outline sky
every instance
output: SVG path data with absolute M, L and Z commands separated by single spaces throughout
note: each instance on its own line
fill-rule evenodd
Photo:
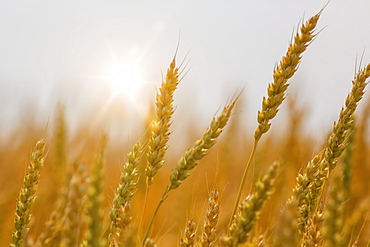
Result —
M 15 0 L 0 2 L 0 137 L 6 137 L 15 125 L 30 116 L 37 123 L 45 125 L 54 112 L 58 103 L 65 105 L 69 123 L 73 126 L 78 122 L 95 123 L 110 122 L 109 127 L 129 138 L 137 123 L 145 121 L 147 111 L 152 103 L 163 76 L 177 49 L 177 59 L 179 64 L 183 61 L 184 76 L 175 95 L 176 117 L 183 120 L 173 124 L 175 128 L 182 128 L 184 124 L 195 123 L 205 127 L 215 114 L 237 93 L 243 89 L 243 105 L 238 113 L 248 127 L 256 128 L 256 115 L 261 106 L 261 98 L 266 95 L 267 84 L 271 82 L 273 68 L 285 53 L 292 36 L 300 23 L 321 10 L 327 1 L 317 0 L 306 1 L 300 0 L 243 0 L 225 1 L 218 0 L 160 1 L 105 1 L 83 0 L 77 1 Z M 304 54 L 299 70 L 290 82 L 289 94 L 298 95 L 298 103 L 309 110 L 307 131 L 313 134 L 323 130 L 328 131 L 337 117 L 351 86 L 351 81 L 362 57 L 362 65 L 370 62 L 370 0 L 331 0 L 323 12 L 317 28 L 319 34 Z

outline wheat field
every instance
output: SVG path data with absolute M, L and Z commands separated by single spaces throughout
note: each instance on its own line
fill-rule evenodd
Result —
M 368 95 L 363 99 L 370 74 L 370 63 L 359 67 L 352 81 L 352 87 L 338 112 L 338 118 L 326 136 L 307 136 L 301 131 L 306 119 L 307 109 L 299 104 L 299 98 L 288 94 L 290 82 L 314 39 L 319 38 L 317 27 L 322 11 L 302 23 L 285 54 L 273 70 L 272 81 L 267 87 L 267 95 L 263 97 L 261 110 L 256 113 L 257 123 L 253 133 L 240 118 L 239 106 L 244 99 L 238 91 L 211 120 L 208 127 L 203 130 L 195 125 L 183 129 L 182 141 L 190 144 L 180 157 L 169 149 L 176 104 L 173 96 L 187 71 L 187 67 L 177 61 L 177 52 L 171 61 L 160 87 L 157 91 L 153 110 L 147 113 L 147 121 L 141 123 L 142 137 L 133 142 L 127 141 L 124 146 L 114 144 L 102 130 L 89 131 L 81 124 L 75 136 L 69 134 L 65 110 L 62 105 L 57 108 L 47 127 L 28 124 L 19 125 L 13 135 L 2 143 L 0 153 L 0 220 L 0 246 L 25 246 L 257 246 L 370 246 L 370 223 L 367 218 L 370 206 L 369 180 L 370 168 L 368 131 L 370 114 L 370 100 Z M 277 136 L 280 126 L 272 122 L 283 106 L 288 113 L 284 121 L 286 132 Z M 21 138 L 20 142 L 13 144 L 11 138 Z M 318 140 L 326 140 L 318 145 Z

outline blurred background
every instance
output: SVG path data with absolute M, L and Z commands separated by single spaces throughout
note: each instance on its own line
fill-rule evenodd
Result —
M 218 110 L 234 95 L 243 89 L 243 105 L 238 113 L 247 128 L 256 128 L 256 113 L 260 108 L 262 96 L 266 95 L 267 84 L 271 82 L 273 68 L 285 53 L 291 38 L 300 23 L 316 13 L 327 3 L 323 0 L 303 1 L 282 0 L 276 1 L 127 1 L 1 1 L 0 6 L 0 31 L 2 37 L 0 41 L 0 137 L 7 138 L 17 123 L 26 121 L 45 126 L 55 110 L 57 103 L 65 106 L 67 119 L 72 132 L 77 123 L 86 123 L 90 125 L 102 125 L 118 139 L 135 139 L 138 135 L 136 128 L 138 121 L 142 122 L 153 103 L 156 91 L 179 43 L 177 57 L 179 63 L 183 61 L 184 77 L 175 95 L 176 118 L 182 118 L 181 125 L 187 125 L 195 120 L 202 130 Z M 349 90 L 354 73 L 363 55 L 363 63 L 370 61 L 370 52 L 366 48 L 370 45 L 369 18 L 370 2 L 366 0 L 332 0 L 326 8 L 318 25 L 319 35 L 305 54 L 297 74 L 292 78 L 289 93 L 298 96 L 297 102 L 308 110 L 308 116 L 303 128 L 309 133 L 327 132 L 335 120 Z M 182 128 L 175 121 L 173 129 Z
M 257 125 L 256 117 L 268 84 L 272 81 L 273 68 L 285 53 L 298 26 L 323 8 L 327 0 L 231 1 L 207 0 L 189 1 L 69 1 L 25 1 L 0 1 L 0 189 L 0 236 L 0 246 L 7 244 L 12 240 L 14 204 L 18 196 L 31 148 L 42 135 L 46 136 L 48 154 L 38 192 L 30 234 L 36 240 L 57 203 L 58 191 L 67 188 L 76 169 L 89 170 L 98 149 L 100 137 L 105 133 L 109 134 L 106 153 L 104 207 L 104 227 L 109 225 L 109 209 L 127 153 L 140 137 L 144 144 L 148 135 L 147 129 L 153 117 L 155 95 L 174 55 L 181 66 L 182 80 L 175 94 L 175 111 L 165 166 L 157 175 L 149 197 L 144 225 L 148 223 L 155 206 L 168 182 L 168 176 L 185 150 L 190 147 L 206 128 L 211 120 L 234 97 L 242 92 L 231 121 L 216 145 L 177 192 L 173 193 L 160 212 L 153 233 L 160 246 L 177 241 L 183 227 L 190 216 L 201 222 L 208 194 L 212 187 L 219 187 L 222 199 L 219 229 L 226 228 L 241 175 L 253 145 L 253 132 Z M 283 163 L 279 176 L 277 190 L 262 214 L 258 229 L 274 232 L 271 219 L 279 218 L 280 207 L 291 195 L 299 172 L 322 147 L 351 87 L 351 83 L 357 68 L 370 62 L 370 0 L 331 0 L 323 12 L 317 28 L 318 36 L 303 55 L 302 63 L 290 82 L 289 94 L 278 115 L 272 122 L 271 130 L 261 139 L 245 193 L 249 190 L 257 176 L 264 174 L 273 161 L 279 160 Z M 367 243 L 370 232 L 369 222 L 361 228 L 370 204 L 370 181 L 369 136 L 370 96 L 366 94 L 358 112 L 354 145 L 357 149 L 348 155 L 352 161 L 352 187 L 348 202 L 348 218 L 346 225 L 346 238 L 362 236 L 362 244 Z M 134 220 L 138 221 L 145 192 L 145 176 L 141 175 L 139 187 L 132 204 Z M 146 166 L 145 153 L 139 166 L 142 174 Z

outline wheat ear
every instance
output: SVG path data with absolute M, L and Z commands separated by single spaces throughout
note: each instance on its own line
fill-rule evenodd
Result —
M 174 112 L 174 108 L 173 104 L 174 100 L 174 93 L 177 88 L 179 81 L 179 69 L 176 65 L 176 53 L 167 71 L 166 77 L 161 86 L 156 96 L 155 107 L 155 116 L 153 121 L 150 115 L 151 111 L 149 111 L 149 117 L 151 122 L 149 127 L 150 133 L 146 133 L 148 140 L 147 163 L 145 170 L 146 176 L 146 192 L 144 201 L 142 214 L 139 225 L 139 232 L 141 232 L 142 223 L 146 208 L 149 191 L 149 189 L 153 182 L 155 176 L 164 163 L 164 157 L 168 147 L 168 142 L 170 134 L 171 119 Z
M 187 150 L 183 156 L 178 163 L 176 168 L 171 172 L 170 177 L 170 181 L 171 183 L 168 190 L 176 189 L 182 182 L 184 180 L 190 175 L 189 172 L 191 170 L 199 163 L 196 162 L 201 159 L 207 154 L 209 149 L 215 144 L 217 139 L 226 125 L 231 115 L 233 109 L 236 103 L 236 99 L 233 102 L 224 108 L 222 112 L 218 117 L 213 119 L 208 129 L 204 133 L 201 139 L 197 140 L 192 148 Z
M 147 247 L 155 247 L 158 245 L 156 245 L 154 240 L 150 238 L 147 238 L 147 239 L 144 246 Z
M 158 93 L 157 93 L 155 105 L 156 105 L 156 118 L 152 123 L 150 128 L 151 130 L 151 135 L 149 139 L 148 147 L 146 173 L 146 181 L 148 188 L 153 182 L 154 177 L 158 171 L 163 165 L 164 161 L 163 159 L 168 147 L 167 148 L 167 143 L 169 139 L 170 133 L 169 129 L 171 124 L 171 119 L 174 112 L 173 100 L 173 96 L 174 92 L 177 88 L 179 81 L 179 69 L 176 65 L 176 57 L 174 57 L 167 71 L 166 77 L 161 86 Z
M 313 247 L 322 246 L 323 238 L 321 231 L 322 226 L 324 221 L 323 216 L 321 209 L 319 209 L 315 211 L 316 212 L 312 215 L 313 216 L 308 218 L 306 230 L 303 235 L 300 242 L 299 246 L 302 247 Z
M 193 219 L 191 219 L 187 222 L 184 234 L 184 236 L 180 241 L 180 247 L 192 247 L 195 245 L 195 241 L 196 225 Z
M 41 169 L 44 165 L 45 151 L 45 143 L 43 139 L 40 139 L 36 144 L 31 154 L 31 159 L 26 171 L 24 179 L 24 185 L 20 192 L 19 199 L 17 200 L 15 214 L 14 222 L 15 230 L 12 235 L 12 242 L 11 246 L 18 247 L 22 246 L 27 237 L 28 231 L 28 225 L 31 219 L 31 210 L 33 205 L 36 198 L 36 192 L 40 179 L 40 175 Z
M 131 225 L 132 219 L 132 215 L 131 206 L 130 202 L 126 202 L 120 209 L 120 218 L 118 218 L 117 223 L 119 227 L 119 238 L 114 239 L 117 241 L 115 246 L 131 246 L 130 243 L 132 243 L 132 246 L 138 246 L 136 245 L 138 238 L 135 234 L 136 230 L 136 227 Z
M 133 147 L 132 151 L 128 155 L 128 161 L 124 165 L 124 172 L 121 173 L 120 179 L 120 183 L 117 189 L 113 200 L 113 204 L 110 211 L 110 218 L 111 222 L 110 226 L 110 230 L 108 238 L 108 246 L 116 246 L 116 242 L 120 239 L 121 232 L 120 223 L 123 218 L 122 212 L 122 208 L 130 201 L 135 192 L 137 186 L 138 174 L 138 166 L 140 159 L 142 151 L 140 147 L 140 143 L 136 143 Z
M 188 149 L 178 163 L 176 168 L 171 172 L 170 177 L 170 185 L 167 186 L 153 214 L 150 222 L 146 232 L 143 239 L 142 245 L 143 247 L 148 236 L 158 211 L 162 204 L 168 196 L 168 194 L 171 190 L 175 189 L 181 185 L 182 181 L 186 179 L 190 175 L 189 172 L 198 164 L 197 162 L 205 156 L 208 152 L 211 147 L 215 144 L 217 139 L 220 135 L 224 128 L 227 124 L 237 100 L 236 98 L 232 103 L 226 106 L 218 117 L 213 119 L 208 129 L 204 133 L 202 137 L 196 141 L 192 148 Z
M 263 134 L 269 130 L 271 125 L 270 121 L 278 114 L 279 108 L 286 96 L 285 95 L 289 85 L 288 81 L 295 73 L 301 60 L 302 53 L 305 51 L 315 37 L 314 32 L 321 14 L 321 10 L 319 13 L 312 17 L 300 27 L 300 31 L 295 35 L 294 40 L 289 46 L 286 54 L 275 68 L 273 72 L 273 82 L 269 84 L 267 90 L 268 96 L 267 98 L 263 97 L 262 104 L 262 110 L 258 112 L 258 118 L 257 116 L 258 126 L 254 133 L 254 143 L 252 151 L 248 161 L 245 167 L 244 171 L 238 191 L 236 200 L 230 221 L 229 226 L 230 227 L 236 213 L 244 186 L 248 171 L 255 154 L 258 143 Z
M 346 148 L 344 142 L 348 135 L 353 125 L 354 119 L 354 114 L 357 108 L 358 103 L 362 98 L 364 94 L 367 83 L 368 85 L 367 80 L 370 76 L 370 63 L 365 68 L 359 71 L 356 76 L 352 82 L 352 87 L 351 91 L 346 98 L 345 104 L 344 108 L 341 109 L 338 122 L 334 123 L 331 135 L 329 136 L 326 147 L 325 146 L 324 159 L 320 169 L 325 170 L 326 168 L 329 172 L 334 169 L 337 163 L 337 158 L 343 153 Z
M 104 177 L 103 173 L 105 164 L 105 155 L 106 139 L 104 136 L 101 141 L 101 146 L 93 164 L 91 175 L 91 179 L 88 190 L 87 210 L 88 216 L 88 230 L 87 234 L 86 239 L 87 246 L 94 247 L 100 247 L 105 246 L 104 238 L 101 238 L 102 233 L 102 229 L 101 222 L 103 222 L 103 214 L 102 209 L 103 197 L 104 181 Z
M 254 138 L 258 141 L 264 133 L 266 133 L 270 128 L 270 120 L 274 118 L 278 112 L 280 106 L 285 98 L 285 94 L 289 85 L 288 81 L 294 74 L 298 68 L 301 58 L 302 53 L 306 50 L 309 44 L 311 43 L 315 36 L 314 32 L 321 14 L 321 10 L 319 13 L 312 17 L 305 23 L 301 26 L 300 31 L 296 35 L 293 42 L 289 46 L 286 54 L 275 68 L 273 74 L 273 82 L 268 85 L 268 96 L 266 100 L 265 96 L 262 101 L 262 110 L 258 112 L 258 117 L 257 119 L 259 124 L 254 134 Z
M 348 137 L 346 145 L 347 146 L 346 150 L 343 154 L 342 159 L 342 174 L 343 176 L 342 181 L 344 196 L 346 198 L 348 198 L 351 190 L 352 168 L 353 170 L 353 161 L 355 146 L 355 136 L 357 131 L 357 127 L 355 131 L 356 120 L 356 116 L 355 118 L 351 128 L 350 128 Z
M 348 95 L 345 102 L 345 106 L 341 109 L 338 122 L 334 123 L 332 132 L 327 141 L 325 148 L 318 154 L 308 164 L 305 172 L 297 177 L 297 184 L 293 191 L 298 200 L 300 233 L 303 233 L 309 215 L 313 213 L 317 206 L 317 201 L 322 191 L 324 183 L 329 175 L 331 170 L 335 168 L 338 158 L 344 151 L 346 149 L 345 140 L 348 136 L 353 124 L 353 117 L 358 104 L 362 98 L 367 84 L 367 80 L 370 75 L 370 63 L 365 68 L 359 71 L 352 82 L 352 90 Z
M 273 192 L 273 188 L 277 171 L 279 164 L 278 162 L 274 162 L 270 168 L 267 174 L 262 177 L 255 185 L 255 192 L 251 195 L 246 198 L 240 205 L 239 212 L 235 218 L 234 222 L 229 231 L 230 242 L 232 243 L 232 246 L 238 246 L 243 243 L 247 241 L 250 232 L 253 228 L 255 224 L 259 217 L 260 211 Z
M 217 189 L 215 189 L 211 191 L 208 201 L 208 208 L 206 214 L 206 216 L 204 222 L 204 230 L 202 234 L 201 243 L 201 247 L 206 247 L 211 246 L 212 243 L 216 240 L 217 236 L 217 232 L 216 227 L 218 220 L 220 210 L 219 193 Z

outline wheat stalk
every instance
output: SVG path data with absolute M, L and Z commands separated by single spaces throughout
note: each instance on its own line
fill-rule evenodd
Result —
M 170 185 L 167 186 L 153 214 L 142 243 L 142 247 L 144 245 L 159 209 L 168 196 L 169 192 L 177 188 L 181 185 L 182 181 L 186 179 L 190 175 L 189 172 L 198 164 L 197 162 L 201 159 L 207 154 L 209 149 L 215 144 L 217 139 L 220 135 L 224 128 L 228 122 L 237 99 L 236 98 L 233 102 L 226 106 L 218 117 L 213 119 L 208 129 L 204 133 L 202 137 L 195 142 L 192 148 L 188 149 L 178 163 L 175 169 L 171 172 L 170 177 Z
M 353 124 L 353 116 L 359 102 L 362 98 L 365 88 L 367 84 L 367 80 L 370 75 L 370 63 L 364 69 L 359 70 L 352 83 L 352 89 L 346 99 L 344 108 L 341 109 L 338 122 L 334 123 L 332 132 L 327 141 L 325 148 L 308 163 L 305 173 L 299 175 L 297 179 L 297 184 L 293 191 L 298 200 L 300 233 L 303 234 L 307 219 L 312 212 L 314 212 L 317 206 L 317 200 L 322 192 L 323 186 L 332 169 L 334 169 L 336 165 L 338 157 L 343 153 L 346 148 L 345 141 Z
M 268 96 L 267 98 L 263 97 L 262 104 L 262 110 L 258 112 L 257 120 L 259 124 L 254 133 L 254 143 L 252 151 L 243 173 L 232 215 L 229 224 L 230 227 L 234 219 L 244 186 L 248 171 L 255 154 L 259 141 L 263 134 L 269 130 L 271 126 L 270 121 L 277 115 L 279 108 L 286 96 L 285 95 L 289 85 L 288 81 L 294 74 L 298 68 L 302 54 L 307 48 L 315 37 L 314 32 L 321 14 L 321 10 L 319 13 L 309 19 L 306 23 L 302 24 L 300 31 L 295 36 L 293 42 L 290 43 L 286 54 L 275 68 L 273 74 L 273 82 L 269 84 L 267 90 Z

